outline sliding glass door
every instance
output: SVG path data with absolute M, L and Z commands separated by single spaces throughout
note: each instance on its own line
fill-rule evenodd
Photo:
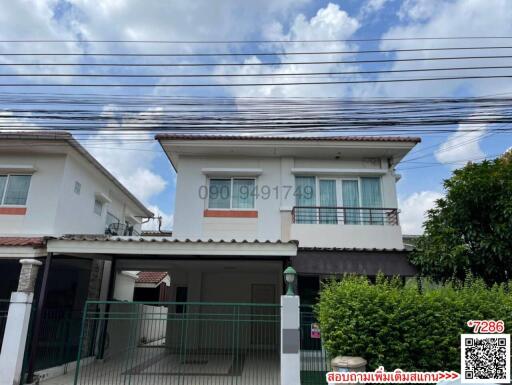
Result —
M 337 224 L 337 212 L 336 205 L 337 207 L 336 188 L 336 179 L 320 179 L 319 182 L 319 196 L 320 200 L 319 217 L 319 223 L 326 224 Z
M 381 208 L 382 204 L 381 187 L 380 178 L 376 177 L 362 177 L 361 180 L 361 190 L 362 194 L 361 201 L 363 207 L 370 208 Z M 381 210 L 363 210 L 363 224 L 384 224 L 383 211 Z
M 359 209 L 355 209 L 360 206 L 359 187 L 359 183 L 357 179 L 351 180 L 347 180 L 343 179 L 342 182 L 342 194 L 344 210 L 344 224 L 360 224 L 360 219 L 361 213 Z
M 384 224 L 385 220 L 382 207 L 381 177 L 329 178 L 317 178 L 313 176 L 296 176 L 295 180 L 296 184 L 295 194 L 296 198 L 295 223 L 311 224 L 315 223 L 328 224 Z
M 316 196 L 316 178 L 313 176 L 297 176 L 295 179 L 296 187 L 295 185 L 296 206 L 302 206 L 295 210 L 295 222 L 298 223 L 308 224 L 317 223 Z

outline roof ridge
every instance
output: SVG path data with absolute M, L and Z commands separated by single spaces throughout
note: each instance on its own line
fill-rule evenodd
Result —
M 310 136 L 276 135 L 272 136 L 258 135 L 208 134 L 186 134 L 165 133 L 155 135 L 156 140 L 176 139 L 195 140 L 286 140 L 309 141 L 379 141 L 402 142 L 421 142 L 421 137 L 401 136 L 394 136 L 388 135 L 384 136 L 372 135 L 352 135 L 320 136 Z

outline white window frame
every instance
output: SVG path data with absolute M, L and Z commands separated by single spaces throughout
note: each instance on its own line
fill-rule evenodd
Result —
M 358 184 L 358 190 L 359 194 L 358 199 L 359 206 L 362 207 L 362 193 L 361 195 L 362 188 L 362 184 L 361 179 L 365 177 L 357 176 L 341 176 L 332 176 L 332 177 L 321 175 L 323 176 L 311 175 L 296 175 L 299 176 L 309 176 L 315 177 L 315 205 L 320 208 L 320 180 L 335 180 L 336 190 L 336 199 L 338 207 L 344 207 L 343 202 L 342 180 L 350 180 L 352 181 L 357 180 Z M 379 178 L 380 182 L 381 201 L 384 208 L 384 196 L 382 177 L 380 176 L 374 176 Z M 222 179 L 228 179 L 227 177 Z M 367 176 L 370 177 L 375 177 L 373 176 Z
M 0 173 L 0 176 L 5 176 L 7 177 L 5 185 L 1 195 L 0 206 L 15 207 L 26 207 L 28 201 L 31 183 L 32 183 L 32 174 L 20 173 Z M 27 198 L 25 204 L 21 205 L 17 204 L 6 204 L 4 203 L 5 197 L 9 183 L 9 180 L 11 176 L 30 176 L 29 186 L 28 187 L 27 194 Z
M 243 180 L 254 180 L 254 187 L 257 193 L 258 192 L 257 181 L 256 177 L 232 176 L 217 176 L 213 177 L 207 177 L 208 190 L 207 188 L 208 193 L 207 198 L 205 203 L 207 210 L 238 211 L 254 211 L 258 209 L 256 209 L 257 203 L 257 196 L 254 197 L 254 207 L 250 208 L 233 208 L 233 183 L 234 179 Z M 230 208 L 210 208 L 209 205 L 210 183 L 211 179 L 215 180 L 222 179 L 230 179 L 230 199 L 229 197 L 230 204 Z

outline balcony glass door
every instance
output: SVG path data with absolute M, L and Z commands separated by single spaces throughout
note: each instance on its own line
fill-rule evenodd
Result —
M 342 182 L 342 195 L 344 210 L 344 224 L 360 224 L 360 218 L 361 214 L 359 209 L 354 208 L 360 206 L 359 188 L 359 184 L 357 179 L 351 180 L 347 180 L 343 179 Z
M 319 182 L 319 197 L 320 201 L 319 207 L 319 223 L 326 224 L 337 224 L 337 212 L 336 205 L 337 207 L 336 190 L 336 180 L 332 179 L 320 179 Z
M 376 177 L 365 177 L 361 179 L 362 201 L 362 207 L 373 208 L 382 208 L 382 202 L 381 187 L 380 178 Z M 384 219 L 382 210 L 363 210 L 363 224 L 384 224 Z
M 296 200 L 296 206 L 300 207 L 296 209 L 295 216 L 296 223 L 301 223 L 308 224 L 317 223 L 316 198 L 315 190 L 316 180 L 314 176 L 298 176 L 295 178 L 296 188 L 295 192 Z

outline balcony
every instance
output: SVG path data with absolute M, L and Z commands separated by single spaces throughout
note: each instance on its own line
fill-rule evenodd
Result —
M 344 207 L 296 206 L 292 209 L 291 216 L 290 238 L 299 241 L 300 247 L 322 247 L 384 249 L 403 249 L 401 230 L 399 225 L 398 212 L 397 208 Z
M 303 224 L 325 224 L 366 225 L 399 225 L 397 208 L 380 208 L 358 207 L 329 207 L 307 206 L 297 206 L 292 209 L 292 223 Z

